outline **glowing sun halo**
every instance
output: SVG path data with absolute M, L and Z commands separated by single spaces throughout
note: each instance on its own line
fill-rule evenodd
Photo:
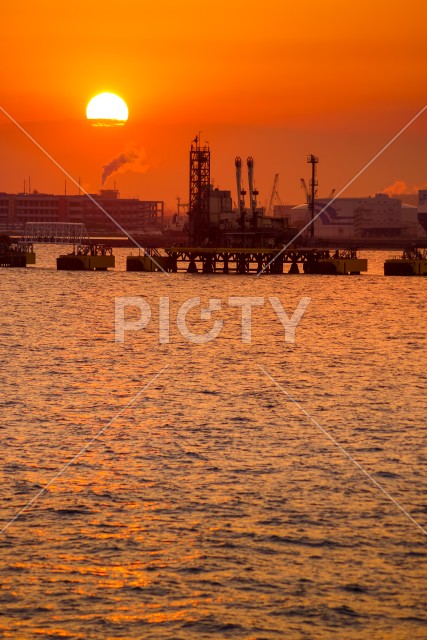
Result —
M 86 109 L 86 117 L 94 126 L 119 126 L 124 125 L 128 118 L 128 109 L 125 101 L 114 93 L 104 92 L 92 98 L 89 102 Z

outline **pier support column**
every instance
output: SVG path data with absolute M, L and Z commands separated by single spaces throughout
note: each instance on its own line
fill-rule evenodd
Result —
M 187 269 L 187 273 L 197 273 L 198 271 L 195 261 L 195 257 L 192 255 L 190 255 L 189 264 Z
M 237 255 L 236 268 L 236 273 L 240 274 L 244 274 L 248 273 L 247 263 L 245 254 L 239 254 Z
M 210 274 L 215 272 L 215 259 L 214 254 L 207 254 L 204 256 L 203 263 L 203 267 L 202 269 L 203 273 L 208 273 Z
M 225 274 L 229 274 L 229 254 L 227 253 L 225 253 L 223 257 L 223 273 Z
M 270 266 L 270 273 L 279 274 L 283 274 L 283 256 L 278 256 Z

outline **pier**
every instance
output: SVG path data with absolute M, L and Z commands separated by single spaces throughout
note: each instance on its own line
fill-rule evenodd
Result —
M 413 249 L 405 249 L 401 257 L 386 260 L 384 264 L 384 275 L 389 276 L 427 276 L 427 249 L 423 248 L 424 249 L 411 248 Z
M 6 235 L 0 235 L 0 267 L 25 267 L 31 264 L 35 264 L 36 257 L 31 243 L 27 242 L 20 243 L 12 241 L 10 237 Z
M 35 242 L 55 244 L 73 244 L 73 249 L 70 253 L 61 255 L 57 259 L 57 270 L 70 270 L 85 271 L 89 270 L 104 271 L 115 266 L 115 259 L 110 246 L 97 242 L 92 241 L 89 236 L 86 227 L 83 223 L 45 222 L 27 222 L 23 234 L 17 246 L 21 247 L 30 246 Z M 24 266 L 35 262 L 35 254 L 32 262 L 30 257 L 25 264 L 21 262 L 10 266 Z
M 278 249 L 253 248 L 218 248 L 186 247 L 175 247 L 165 249 L 168 259 L 165 270 L 172 272 L 178 272 L 212 274 L 216 273 L 229 274 L 255 274 L 261 271 L 266 274 L 300 274 L 300 266 L 303 273 L 338 274 L 359 274 L 363 271 L 367 271 L 367 260 L 358 258 L 356 249 L 332 251 L 328 249 L 288 249 L 284 251 L 277 257 Z
M 84 245 L 80 245 L 70 253 L 61 255 L 57 259 L 57 270 L 89 271 L 87 270 L 105 271 L 109 268 L 115 268 L 115 258 L 110 247 L 91 243 Z

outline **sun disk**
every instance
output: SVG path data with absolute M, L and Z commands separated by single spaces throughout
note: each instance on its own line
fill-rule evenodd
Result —
M 128 120 L 128 108 L 124 100 L 115 94 L 107 92 L 104 92 L 92 98 L 88 104 L 86 110 L 86 117 L 94 126 L 113 126 L 122 125 Z

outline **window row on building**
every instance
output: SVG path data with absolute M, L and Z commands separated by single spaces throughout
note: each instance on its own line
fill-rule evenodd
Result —
M 99 194 L 83 195 L 75 195 L 23 194 L 12 194 L 0 193 L 0 232 L 22 230 L 27 222 L 80 222 L 85 224 L 89 232 L 111 233 L 120 231 L 120 227 L 130 233 L 137 233 L 163 226 L 164 220 L 164 201 L 145 201 L 134 198 L 122 199 L 116 190 L 103 190 Z

